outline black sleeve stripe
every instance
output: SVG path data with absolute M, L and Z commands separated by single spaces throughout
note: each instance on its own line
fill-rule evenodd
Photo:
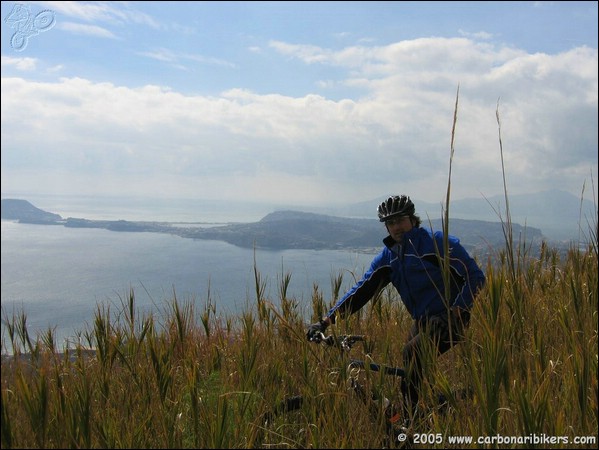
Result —
M 371 273 L 369 277 L 364 279 L 356 285 L 337 307 L 336 309 L 340 314 L 342 318 L 350 315 L 361 309 L 365 304 L 390 282 L 391 266 L 386 265 L 378 268 Z

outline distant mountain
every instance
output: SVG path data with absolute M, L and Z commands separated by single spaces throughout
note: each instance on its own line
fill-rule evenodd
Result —
M 387 234 L 383 224 L 376 219 L 363 219 L 347 218 L 294 211 L 277 211 L 266 216 L 258 222 L 233 224 L 209 228 L 190 228 L 180 233 L 186 237 L 202 239 L 222 240 L 238 246 L 279 249 L 350 249 L 379 251 L 382 247 L 382 240 Z M 458 237 L 466 249 L 473 254 L 484 256 L 492 253 L 499 248 L 505 247 L 505 239 L 503 225 L 499 222 L 492 222 L 457 219 L 449 219 L 449 233 Z M 540 230 L 512 223 L 512 231 L 514 239 L 524 241 L 535 246 L 539 246 L 544 239 Z M 429 221 L 424 220 L 422 226 L 436 230 L 443 230 L 441 219 Z
M 279 211 L 269 214 L 259 221 L 252 223 L 239 223 L 208 228 L 192 228 L 184 235 L 198 239 L 205 239 L 222 240 L 238 246 L 279 249 L 330 249 L 375 247 L 380 245 L 383 233 L 379 222 L 368 219 L 352 219 L 293 211 Z
M 44 211 L 34 206 L 26 200 L 14 199 L 1 199 L 1 218 L 8 220 L 17 220 L 23 223 L 50 224 L 54 224 L 61 221 L 63 219 L 60 215 Z
M 387 234 L 383 224 L 375 219 L 351 218 L 296 211 L 277 211 L 267 215 L 257 222 L 249 223 L 234 223 L 226 225 L 209 227 L 185 226 L 176 226 L 163 222 L 136 222 L 121 220 L 113 221 L 72 218 L 63 219 L 58 215 L 41 210 L 24 200 L 2 199 L 2 219 L 16 220 L 27 223 L 58 224 L 74 228 L 100 228 L 122 232 L 159 232 L 172 234 L 187 238 L 217 240 L 225 241 L 237 246 L 249 248 L 282 249 L 352 249 L 362 251 L 379 251 L 382 246 L 382 240 Z M 500 222 L 449 218 L 449 233 L 459 238 L 466 249 L 474 255 L 483 257 L 492 254 L 505 247 L 504 225 Z M 538 247 L 545 239 L 539 229 L 512 223 L 512 235 L 516 242 L 526 242 L 528 249 Z M 429 219 L 423 217 L 423 227 L 431 228 L 436 231 L 443 229 L 441 219 Z
M 514 195 L 507 194 L 512 222 L 541 229 L 544 235 L 553 240 L 578 240 L 580 236 L 579 232 L 588 233 L 589 226 L 597 223 L 597 207 L 592 201 L 585 199 L 581 202 L 581 198 L 560 190 L 555 189 L 532 194 Z M 485 198 L 473 198 L 457 200 L 450 199 L 449 214 L 451 218 L 499 222 L 506 221 L 505 197 L 501 195 Z M 329 212 L 333 214 L 354 217 L 376 217 L 376 205 L 384 199 L 375 199 L 371 201 L 355 203 Z M 428 218 L 435 219 L 442 217 L 443 212 L 441 203 L 429 203 L 419 200 L 415 194 L 411 197 L 416 206 L 416 211 L 424 221 Z

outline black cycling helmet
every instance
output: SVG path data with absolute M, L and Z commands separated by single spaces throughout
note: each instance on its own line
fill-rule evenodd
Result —
M 399 196 L 392 196 L 378 206 L 378 216 L 380 221 L 384 222 L 394 217 L 409 216 L 413 215 L 415 211 L 415 206 L 408 196 L 404 195 Z

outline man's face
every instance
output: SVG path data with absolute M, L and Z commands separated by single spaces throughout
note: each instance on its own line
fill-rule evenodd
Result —
M 401 243 L 403 240 L 403 235 L 412 229 L 412 224 L 411 220 L 409 216 L 401 216 L 403 217 L 398 217 L 387 220 L 385 223 L 387 230 L 393 239 L 397 242 Z

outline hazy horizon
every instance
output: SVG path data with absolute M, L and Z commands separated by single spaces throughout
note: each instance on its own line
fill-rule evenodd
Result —
M 326 207 L 311 205 L 298 206 L 266 203 L 237 201 L 222 202 L 214 199 L 170 199 L 149 197 L 68 195 L 64 196 L 9 193 L 2 192 L 2 198 L 16 198 L 28 201 L 37 208 L 60 215 L 64 219 L 71 217 L 98 220 L 152 221 L 220 224 L 238 222 L 256 222 L 272 212 L 283 210 L 294 210 L 334 216 L 376 219 L 376 205 L 387 196 L 367 201 L 350 203 L 332 202 Z M 596 200 L 590 186 L 577 197 L 564 191 L 553 189 L 536 193 L 515 195 L 509 195 L 513 223 L 540 229 L 546 237 L 558 240 L 582 238 L 580 232 L 588 233 L 588 224 L 596 221 Z M 457 199 L 450 194 L 450 217 L 469 220 L 479 220 L 497 222 L 505 220 L 505 197 L 501 196 Z M 445 204 L 425 202 L 416 197 L 411 197 L 416 205 L 417 212 L 424 220 L 441 218 Z

